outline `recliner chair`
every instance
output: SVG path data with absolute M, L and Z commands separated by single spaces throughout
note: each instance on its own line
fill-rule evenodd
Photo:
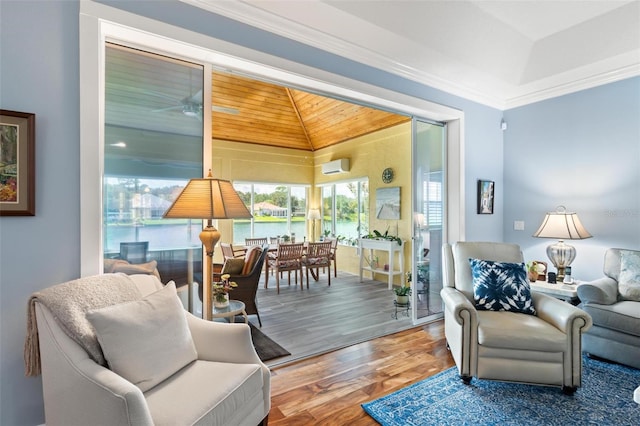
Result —
M 531 300 L 536 311 L 536 315 L 514 312 L 483 310 L 476 309 L 472 271 L 469 259 L 479 259 L 497 262 L 523 263 L 523 255 L 518 245 L 487 242 L 459 242 L 452 245 L 443 244 L 443 287 L 441 294 L 444 304 L 445 336 L 462 380 L 468 384 L 473 378 L 544 385 L 561 387 L 565 393 L 572 394 L 581 384 L 582 363 L 581 352 L 581 335 L 592 325 L 591 317 L 577 307 L 543 294 L 531 292 Z M 523 264 L 524 281 L 527 276 Z

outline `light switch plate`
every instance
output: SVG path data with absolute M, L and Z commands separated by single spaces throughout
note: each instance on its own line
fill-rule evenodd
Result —
M 525 222 L 523 221 L 514 221 L 514 230 L 520 231 L 524 231 L 525 227 Z

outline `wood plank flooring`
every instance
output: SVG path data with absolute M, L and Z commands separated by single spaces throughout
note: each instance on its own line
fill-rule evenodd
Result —
M 453 359 L 446 348 L 443 321 L 439 320 L 433 323 L 354 345 L 328 353 L 272 369 L 272 406 L 269 417 L 269 426 L 298 425 L 378 425 L 375 421 L 365 413 L 360 404 L 388 394 L 406 386 L 429 377 L 454 365 Z
M 398 311 L 396 319 L 396 310 L 393 304 L 393 292 L 387 288 L 387 284 L 365 278 L 362 283 L 355 274 L 338 271 L 338 277 L 332 277 L 331 287 L 327 285 L 326 272 L 320 274 L 319 281 L 310 280 L 309 288 L 300 289 L 300 284 L 296 285 L 292 274 L 291 286 L 287 284 L 287 275 L 281 281 L 280 294 L 277 294 L 274 277 L 270 277 L 268 289 L 264 289 L 264 272 L 261 280 L 257 295 L 257 302 L 262 321 L 261 331 L 289 351 L 292 355 L 267 361 L 267 366 L 274 367 L 414 327 L 406 312 Z M 434 319 L 442 310 L 442 303 L 439 294 L 440 286 L 432 286 L 429 297 L 420 295 L 418 309 L 421 316 L 434 315 Z M 194 314 L 200 316 L 202 307 L 195 287 L 193 293 Z M 177 290 L 183 302 L 187 308 L 187 287 L 183 286 Z M 256 315 L 250 315 L 249 319 L 255 326 L 259 326 Z
M 280 295 L 276 293 L 274 277 L 270 277 L 268 290 L 264 288 L 264 275 L 257 296 L 258 307 L 262 321 L 261 331 L 278 343 L 290 352 L 291 356 L 280 358 L 266 362 L 271 367 L 279 365 L 337 349 L 414 327 L 409 317 L 399 312 L 397 318 L 394 318 L 393 292 L 387 288 L 387 283 L 365 279 L 361 284 L 358 276 L 338 271 L 338 278 L 332 277 L 331 287 L 327 285 L 326 274 L 322 273 L 318 281 L 310 280 L 309 288 L 300 289 L 300 285 L 295 286 L 293 275 L 291 285 L 287 285 L 287 277 L 281 280 Z M 431 312 L 442 312 L 440 294 L 432 293 L 429 299 Z M 250 316 L 250 321 L 257 326 L 258 322 L 256 316 Z
M 321 274 L 318 282 L 311 280 L 309 289 L 294 284 L 293 275 L 291 285 L 287 285 L 287 276 L 282 281 L 280 294 L 276 293 L 274 277 L 270 277 L 269 288 L 264 290 L 264 274 L 261 280 L 257 298 L 263 326 L 262 331 L 289 351 L 291 355 L 266 362 L 272 370 L 272 407 L 269 419 L 270 426 L 293 425 L 376 425 L 377 423 L 365 413 L 360 404 L 377 398 L 433 375 L 454 365 L 446 345 L 442 319 L 423 326 L 414 326 L 409 317 L 400 315 L 394 319 L 393 294 L 383 282 L 368 280 L 360 283 L 358 276 L 338 271 L 338 278 L 332 277 L 331 287 L 327 286 L 326 274 Z M 443 311 L 437 287 L 431 290 L 429 305 L 418 306 L 425 312 L 436 313 Z M 196 295 L 193 303 L 197 311 L 202 309 Z M 252 315 L 248 317 L 255 326 L 259 325 L 256 316 Z

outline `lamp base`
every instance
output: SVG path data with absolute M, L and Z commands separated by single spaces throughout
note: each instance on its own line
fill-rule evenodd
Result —
M 199 236 L 202 243 L 205 248 L 206 256 L 206 264 L 203 273 L 204 273 L 203 286 L 203 319 L 212 320 L 212 283 L 213 273 L 212 268 L 214 248 L 220 237 L 220 233 L 212 224 L 212 220 L 209 219 L 206 226 L 202 231 Z
M 557 269 L 556 282 L 559 283 L 563 283 L 564 281 L 565 276 L 566 272 L 565 271 L 566 267 L 558 267 Z
M 566 271 L 566 267 L 570 266 L 576 256 L 576 250 L 573 246 L 565 244 L 563 240 L 560 240 L 556 243 L 548 246 L 546 250 L 547 255 L 557 270 L 557 283 L 563 283 Z

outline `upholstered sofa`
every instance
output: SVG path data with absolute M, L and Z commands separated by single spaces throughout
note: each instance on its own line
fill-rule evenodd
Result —
M 605 252 L 603 270 L 605 276 L 592 282 L 581 283 L 577 288 L 578 296 L 581 301 L 580 307 L 590 314 L 593 320 L 593 327 L 583 335 L 583 351 L 589 354 L 600 357 L 640 369 L 640 251 L 627 250 L 616 248 L 610 248 Z M 636 290 L 624 285 L 625 281 L 636 284 Z
M 253 346 L 249 327 L 245 324 L 231 324 L 208 322 L 185 312 L 177 297 L 173 282 L 163 286 L 154 275 L 104 274 L 63 283 L 33 294 L 29 302 L 29 331 L 25 344 L 25 362 L 28 375 L 42 374 L 46 425 L 257 425 L 266 423 L 270 407 L 270 371 L 260 360 Z M 88 332 L 87 323 L 93 327 L 95 338 Z M 68 324 L 81 323 L 85 318 L 88 322 L 71 328 Z

